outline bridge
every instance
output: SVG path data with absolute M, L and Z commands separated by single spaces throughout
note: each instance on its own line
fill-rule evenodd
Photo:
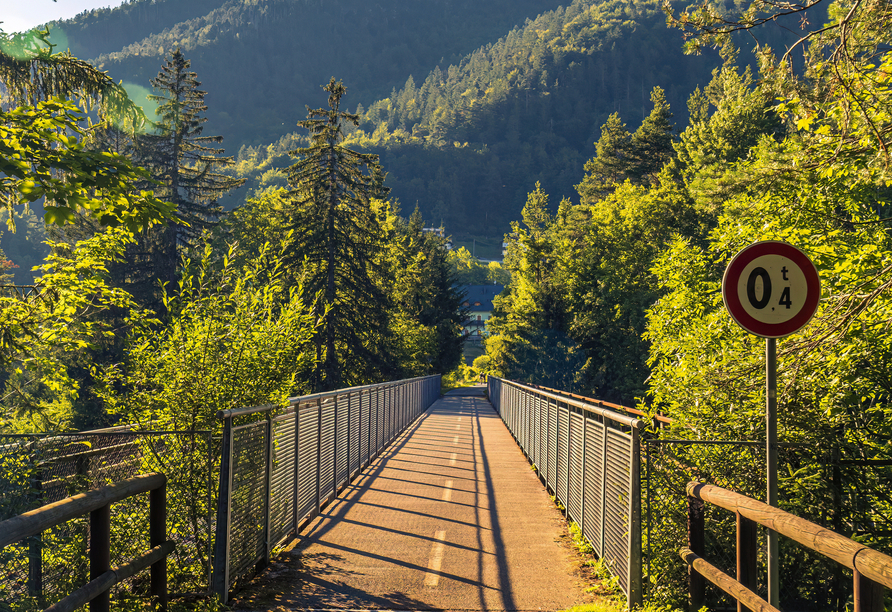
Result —
M 85 561 L 100 546 L 83 544 L 96 530 L 91 522 L 69 520 L 17 538 L 10 520 L 0 523 L 0 597 L 11 610 L 48 606 L 89 579 L 119 563 L 120 584 L 104 583 L 116 598 L 150 590 L 147 582 L 125 571 L 133 558 L 153 563 L 151 593 L 164 600 L 158 585 L 159 547 L 168 537 L 176 550 L 165 549 L 168 584 L 175 596 L 213 592 L 239 609 L 562 610 L 585 601 L 583 590 L 570 568 L 575 553 L 565 544 L 568 520 L 613 577 L 630 607 L 652 597 L 722 607 L 730 605 L 726 592 L 756 609 L 775 610 L 759 597 L 757 524 L 765 525 L 830 557 L 793 555 L 786 568 L 805 567 L 823 589 L 830 579 L 846 581 L 837 563 L 854 571 L 855 609 L 863 612 L 882 610 L 882 588 L 892 586 L 892 561 L 878 552 L 810 532 L 801 525 L 782 533 L 790 516 L 719 488 L 699 488 L 688 481 L 702 479 L 746 493 L 760 468 L 758 444 L 681 441 L 645 436 L 645 422 L 630 409 L 494 378 L 486 386 L 453 391 L 441 397 L 438 375 L 294 398 L 287 407 L 267 406 L 221 411 L 222 437 L 211 432 L 136 431 L 128 427 L 63 436 L 7 436 L 0 440 L 0 510 L 5 518 L 26 511 L 33 515 L 67 502 L 73 493 L 154 473 L 165 476 L 168 503 L 167 536 L 158 532 L 157 484 L 152 508 L 137 497 L 117 497 L 107 513 L 105 533 L 118 534 L 99 570 Z M 798 574 L 796 580 L 782 579 L 782 602 L 791 602 L 811 588 Z M 726 585 L 713 591 L 687 571 L 719 584 L 735 572 L 734 547 L 741 595 Z M 152 519 L 152 534 L 134 526 Z M 752 521 L 741 541 L 740 520 Z M 736 460 L 722 462 L 732 448 Z M 704 512 L 704 500 L 718 510 Z

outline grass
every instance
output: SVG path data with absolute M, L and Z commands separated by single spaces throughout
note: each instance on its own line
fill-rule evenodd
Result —
M 575 606 L 562 612 L 624 612 L 625 606 L 617 600 L 611 599 L 605 599 L 592 603 Z

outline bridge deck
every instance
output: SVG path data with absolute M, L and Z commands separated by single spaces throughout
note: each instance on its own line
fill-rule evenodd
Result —
M 562 518 L 491 405 L 481 395 L 483 389 L 463 389 L 442 397 L 317 518 L 267 572 L 233 602 L 235 609 L 323 609 L 558 610 L 583 602 L 583 587 L 573 575 L 573 553 L 559 539 L 565 528 Z

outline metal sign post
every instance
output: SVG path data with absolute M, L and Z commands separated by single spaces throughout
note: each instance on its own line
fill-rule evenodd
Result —
M 777 339 L 793 333 L 803 327 L 815 313 L 821 293 L 819 276 L 811 260 L 799 250 L 785 242 L 767 241 L 753 244 L 739 252 L 730 262 L 723 278 L 722 289 L 725 306 L 734 320 L 749 333 L 766 338 L 766 453 L 767 503 L 775 508 L 778 504 L 777 459 L 777 372 L 776 347 Z M 778 534 L 768 529 L 767 537 L 768 601 L 774 608 L 779 606 L 779 575 Z
M 777 368 L 776 357 L 776 346 L 777 340 L 773 338 L 766 338 L 766 460 L 767 504 L 773 507 L 778 507 L 777 464 L 778 459 L 777 438 L 777 421 L 776 372 Z M 779 607 L 779 567 L 778 535 L 773 530 L 768 530 L 767 537 L 768 601 L 775 608 Z

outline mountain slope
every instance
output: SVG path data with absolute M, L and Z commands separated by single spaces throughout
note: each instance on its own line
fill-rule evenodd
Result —
M 346 101 L 351 107 L 383 97 L 410 74 L 425 74 L 440 61 L 451 61 L 494 39 L 527 17 L 558 6 L 559 0 L 378 0 L 193 0 L 186 2 L 139 0 L 115 9 L 86 15 L 56 25 L 64 31 L 72 51 L 108 71 L 114 79 L 145 87 L 174 49 L 181 48 L 208 94 L 208 132 L 224 135 L 227 150 L 237 150 L 241 145 L 268 142 L 291 130 L 297 121 L 305 117 L 305 105 L 318 106 L 325 102 L 320 87 L 333 75 L 343 80 L 349 91 Z
M 650 95 L 654 85 L 664 88 L 680 129 L 687 123 L 686 98 L 698 86 L 706 85 L 720 59 L 717 53 L 696 57 L 683 56 L 679 32 L 667 29 L 659 1 L 653 0 L 575 0 L 569 7 L 549 11 L 512 30 L 496 42 L 479 48 L 452 65 L 434 68 L 423 81 L 410 78 L 404 86 L 368 107 L 361 128 L 350 137 L 347 144 L 380 154 L 393 193 L 408 210 L 418 204 L 427 220 L 444 225 L 456 238 L 500 237 L 519 215 L 527 194 L 539 180 L 556 206 L 562 196 L 575 197 L 574 185 L 582 180 L 584 162 L 593 156 L 601 127 L 612 112 L 619 112 L 631 132 L 651 110 Z M 242 151 L 242 170 L 252 172 L 255 186 L 282 184 L 283 178 L 272 170 L 291 161 L 283 154 L 297 143 L 291 137 L 270 148 Z

